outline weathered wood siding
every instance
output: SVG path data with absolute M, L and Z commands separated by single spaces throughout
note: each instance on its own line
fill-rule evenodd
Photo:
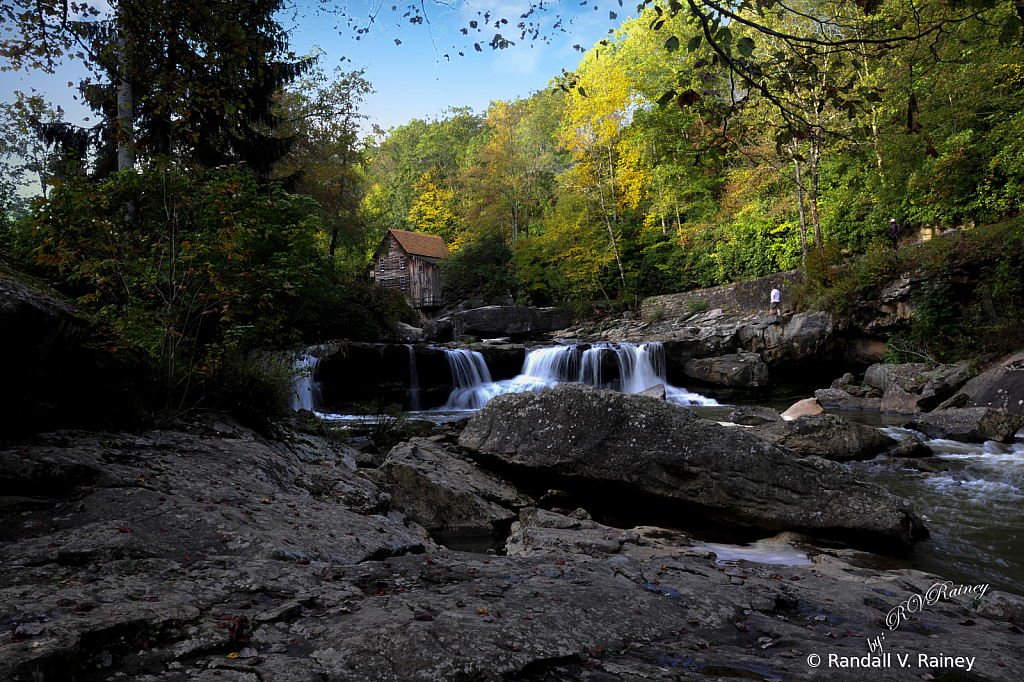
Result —
M 380 285 L 401 291 L 410 301 L 414 307 L 428 307 L 441 304 L 440 275 L 437 266 L 433 263 L 407 253 L 397 240 L 385 239 L 375 256 L 374 265 L 374 280 Z

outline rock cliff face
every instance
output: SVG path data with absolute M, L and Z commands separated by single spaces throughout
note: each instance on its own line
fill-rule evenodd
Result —
M 424 329 L 426 339 L 432 341 L 460 340 L 466 337 L 486 338 L 509 337 L 515 339 L 520 339 L 565 328 L 572 323 L 572 314 L 563 308 L 548 307 L 544 308 L 517 306 L 488 306 L 456 312 L 448 316 L 429 322 Z
M 860 482 L 843 466 L 816 458 L 807 458 L 746 432 L 697 418 L 691 411 L 676 405 L 567 383 L 539 394 L 513 394 L 496 397 L 474 416 L 460 438 L 459 444 L 508 468 L 515 479 L 544 481 L 547 487 L 556 487 L 589 497 L 596 505 L 615 483 L 616 495 L 631 494 L 639 504 L 661 505 L 672 525 L 715 524 L 762 531 L 795 530 L 843 537 L 849 540 L 906 547 L 927 533 L 907 502 L 878 487 Z

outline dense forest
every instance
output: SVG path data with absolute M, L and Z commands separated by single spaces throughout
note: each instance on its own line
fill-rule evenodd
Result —
M 889 219 L 896 219 L 907 236 L 920 227 L 963 228 L 1019 221 L 1024 190 L 1024 82 L 1020 6 L 1011 2 L 834 2 L 644 3 L 605 39 L 585 50 L 573 73 L 552 74 L 550 87 L 523 98 L 494 102 L 483 112 L 452 108 L 443 117 L 365 133 L 359 104 L 372 87 L 360 70 L 327 73 L 315 56 L 294 56 L 278 17 L 284 0 L 117 1 L 110 16 L 55 0 L 18 0 L 0 12 L 6 31 L 0 45 L 5 67 L 48 71 L 64 56 L 87 62 L 93 75 L 76 87 L 99 121 L 92 129 L 68 125 L 52 104 L 21 92 L 2 109 L 0 200 L 3 269 L 45 282 L 108 325 L 97 346 L 140 359 L 154 387 L 154 410 L 251 394 L 240 357 L 256 348 L 343 338 L 383 338 L 389 319 L 410 319 L 402 297 L 369 284 L 370 257 L 388 227 L 440 235 L 454 252 L 444 265 L 451 300 L 637 309 L 643 297 L 710 286 L 803 266 L 820 272 L 855 254 L 888 254 Z M 22 187 L 38 179 L 41 195 L 27 203 Z M 1020 274 L 1019 259 L 1006 263 L 1004 275 Z

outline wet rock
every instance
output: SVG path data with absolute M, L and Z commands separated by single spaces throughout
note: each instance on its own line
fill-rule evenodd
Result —
M 516 517 L 519 509 L 533 502 L 509 484 L 448 453 L 442 446 L 423 438 L 414 438 L 394 447 L 383 464 L 369 475 L 391 498 L 391 505 L 432 533 L 450 531 L 489 534 L 508 527 Z
M 802 455 L 810 455 L 840 462 L 870 459 L 897 446 L 897 442 L 877 429 L 854 422 L 849 422 L 836 415 L 822 414 L 802 417 L 787 421 L 780 421 L 755 427 L 751 432 L 772 442 L 794 450 Z
M 669 505 L 697 524 L 720 524 L 732 528 L 809 531 L 906 546 L 925 533 L 919 518 L 911 510 L 908 502 L 858 480 L 841 465 L 816 458 L 805 458 L 746 432 L 700 419 L 681 406 L 565 383 L 539 393 L 499 395 L 473 417 L 460 438 L 460 445 L 507 469 L 514 480 L 560 480 L 560 487 L 591 496 L 596 503 L 626 492 L 652 504 Z
M 834 380 L 830 386 L 831 389 L 846 390 L 848 386 L 854 383 L 855 379 L 854 375 L 851 373 L 845 373 L 841 378 Z
M 767 385 L 769 381 L 769 375 L 768 368 L 756 353 L 737 353 L 712 358 L 694 359 L 687 362 L 684 369 L 687 376 L 702 382 L 727 386 L 757 387 Z
M 933 439 L 946 439 L 970 443 L 981 443 L 989 440 L 1002 441 L 1013 437 L 1015 433 L 1024 427 L 1024 416 L 1016 415 L 985 407 L 966 407 L 934 411 L 921 415 L 907 423 L 905 427 L 919 431 Z
M 907 433 L 903 433 L 900 438 L 894 439 L 897 441 L 895 446 L 886 451 L 886 455 L 890 457 L 901 458 L 919 458 L 930 457 L 934 454 L 931 449 L 927 447 L 919 437 L 913 434 Z
M 881 399 L 880 410 L 885 413 L 896 414 L 917 414 L 923 411 L 918 404 L 916 397 L 899 386 L 899 385 L 891 384 Z
M 635 395 L 650 397 L 659 400 L 666 400 L 666 390 L 664 384 L 659 384 L 657 385 L 639 392 Z
M 824 411 L 822 407 L 818 402 L 816 398 L 808 398 L 795 403 L 782 413 L 781 417 L 786 420 L 793 419 L 803 416 L 822 414 Z
M 828 409 L 867 410 L 876 410 L 880 409 L 881 401 L 879 398 L 861 398 L 853 396 L 845 391 L 834 389 L 820 389 L 815 392 L 815 397 L 822 407 Z
M 726 417 L 726 421 L 742 425 L 753 426 L 776 422 L 782 420 L 782 416 L 772 408 L 761 406 L 743 406 L 732 412 Z

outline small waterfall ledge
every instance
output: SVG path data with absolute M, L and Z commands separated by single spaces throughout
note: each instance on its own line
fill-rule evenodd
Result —
M 482 408 L 490 399 L 498 395 L 531 391 L 537 392 L 560 383 L 571 382 L 628 393 L 638 393 L 661 384 L 665 386 L 667 401 L 685 405 L 718 405 L 717 401 L 670 385 L 666 378 L 665 352 L 661 343 L 654 342 L 642 344 L 625 343 L 609 344 L 596 344 L 584 350 L 576 346 L 560 346 L 528 350 L 521 374 L 511 379 L 493 382 L 483 355 L 477 351 L 462 349 L 444 349 L 452 374 L 454 388 L 442 410 L 474 410 Z M 614 354 L 618 377 L 607 381 L 602 378 L 602 367 L 608 354 Z
M 291 367 L 293 376 L 290 386 L 289 405 L 294 412 L 303 409 L 312 411 L 321 404 L 321 392 L 319 383 L 316 379 L 316 373 L 321 359 L 308 354 L 302 354 L 293 362 Z

